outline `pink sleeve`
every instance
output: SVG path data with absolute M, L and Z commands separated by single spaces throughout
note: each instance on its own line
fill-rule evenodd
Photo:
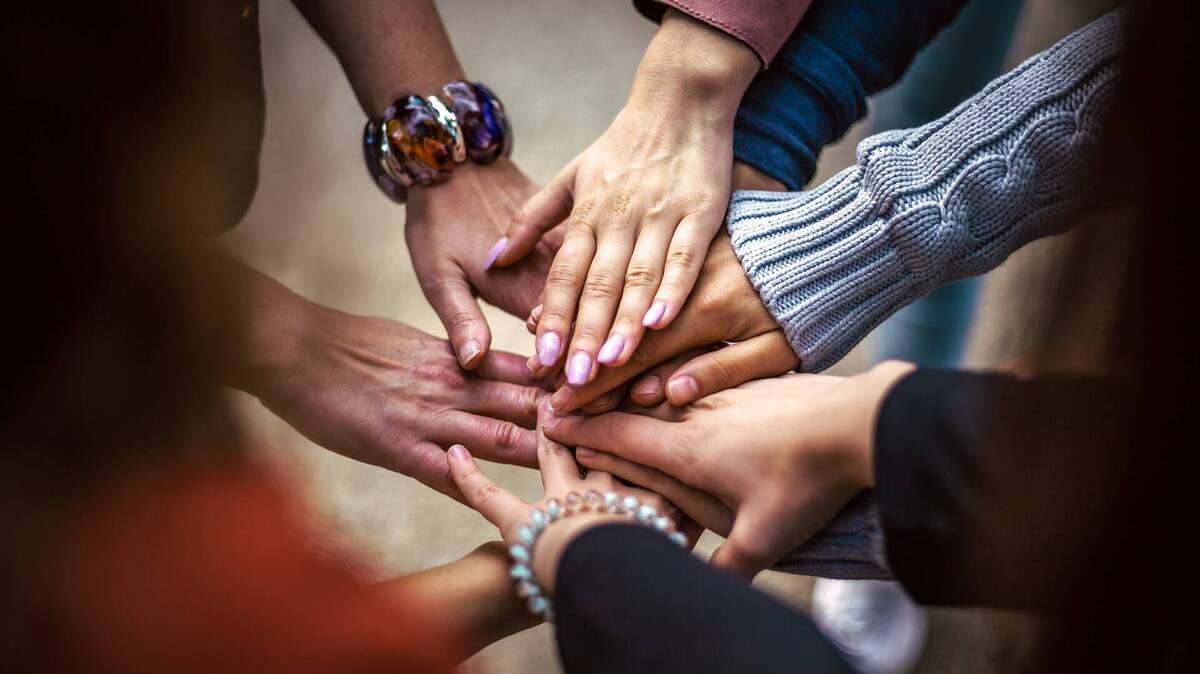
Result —
M 634 0 L 635 6 L 644 14 L 654 20 L 660 20 L 667 7 L 671 7 L 702 21 L 746 43 L 767 66 L 792 33 L 811 4 L 813 0 Z

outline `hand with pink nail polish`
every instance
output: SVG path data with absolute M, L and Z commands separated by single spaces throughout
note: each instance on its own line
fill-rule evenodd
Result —
M 628 102 L 603 135 L 573 161 L 546 188 L 531 199 L 505 235 L 505 243 L 495 262 L 498 269 L 523 259 L 546 230 L 565 222 L 564 238 L 547 279 L 542 313 L 537 328 L 538 351 L 546 334 L 554 334 L 562 346 L 553 365 L 564 364 L 571 385 L 585 384 L 604 366 L 619 366 L 629 359 L 647 330 L 662 329 L 673 322 L 695 284 L 710 242 L 721 228 L 731 191 L 733 120 L 742 95 L 762 65 L 757 55 L 736 38 L 675 10 L 668 11 L 639 68 Z
M 755 379 L 782 374 L 798 366 L 798 360 L 780 328 L 761 301 L 734 254 L 728 235 L 722 233 L 711 243 L 695 290 L 670 326 L 646 334 L 640 346 L 622 359 L 611 356 L 626 346 L 618 339 L 611 339 L 602 346 L 596 361 L 609 367 L 597 368 L 584 350 L 568 356 L 565 385 L 550 398 L 555 409 L 565 412 L 575 410 L 635 378 L 631 393 L 636 403 L 656 405 L 664 400 L 682 406 L 701 397 Z M 555 361 L 547 357 L 542 363 Z
M 523 203 L 538 189 L 511 161 L 503 158 L 487 166 L 463 164 L 455 172 L 454 179 L 428 189 L 413 190 L 408 199 L 405 231 L 414 269 L 425 295 L 441 319 L 461 365 L 469 369 L 480 363 L 490 348 L 491 333 L 475 296 L 523 319 L 538 302 L 561 235 L 552 231 L 519 263 L 500 269 L 493 266 L 508 244 L 502 235 L 519 213 Z

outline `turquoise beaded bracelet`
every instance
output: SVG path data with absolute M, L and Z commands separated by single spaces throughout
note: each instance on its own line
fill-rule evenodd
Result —
M 510 576 L 514 583 L 516 593 L 533 615 L 553 622 L 553 612 L 550 599 L 534 579 L 532 567 L 534 547 L 542 532 L 552 523 L 570 515 L 585 512 L 594 512 L 630 515 L 634 521 L 664 534 L 674 543 L 685 548 L 688 542 L 685 535 L 677 529 L 674 521 L 669 517 L 660 514 L 654 506 L 643 504 L 634 496 L 622 496 L 613 490 L 602 494 L 595 490 L 590 490 L 583 495 L 573 492 L 566 495 L 562 501 L 551 499 L 545 503 L 545 509 L 537 508 L 531 512 L 529 522 L 519 526 L 516 532 L 518 541 L 509 547 L 509 554 L 513 561 Z

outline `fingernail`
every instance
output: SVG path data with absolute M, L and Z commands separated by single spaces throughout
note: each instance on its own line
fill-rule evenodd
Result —
M 583 447 L 576 447 L 576 456 L 579 458 L 592 458 L 596 456 L 597 452 L 589 448 Z
M 596 359 L 601 363 L 609 364 L 616 360 L 623 350 L 625 345 L 625 340 L 623 336 L 619 334 L 613 334 L 607 340 L 602 347 Z
M 566 388 L 560 388 L 552 395 L 549 401 L 552 411 L 556 414 L 567 404 L 568 404 L 571 398 L 571 391 Z
M 666 303 L 662 301 L 655 301 L 643 317 L 642 324 L 645 327 L 653 327 L 662 319 L 666 311 Z
M 538 360 L 543 366 L 552 366 L 558 359 L 561 346 L 561 341 L 557 334 L 553 332 L 547 332 L 540 339 L 537 352 Z
M 504 251 L 510 240 L 506 237 L 503 237 L 497 241 L 490 250 L 484 263 L 483 270 L 486 271 L 490 269 L 498 258 Z
M 547 401 L 543 404 L 540 412 L 538 421 L 544 429 L 550 429 L 556 426 L 561 421 L 561 417 L 556 413 L 548 398 Z
M 460 461 L 464 461 L 470 458 L 469 454 L 463 445 L 456 445 L 450 447 L 448 451 L 449 456 L 454 459 Z
M 467 367 L 472 364 L 472 361 L 478 356 L 482 349 L 480 344 L 476 339 L 472 339 L 464 343 L 459 352 L 459 359 L 462 366 Z
M 591 373 L 592 365 L 591 356 L 585 352 L 580 351 L 575 353 L 570 359 L 566 372 L 568 383 L 576 386 L 585 384 Z
M 661 392 L 661 379 L 657 376 L 652 375 L 644 378 L 634 386 L 632 393 L 640 397 L 649 398 L 657 398 Z
M 667 383 L 667 390 L 668 396 L 674 404 L 680 405 L 688 403 L 694 400 L 699 394 L 698 384 L 694 378 L 688 375 L 684 375 L 679 377 L 674 378 Z

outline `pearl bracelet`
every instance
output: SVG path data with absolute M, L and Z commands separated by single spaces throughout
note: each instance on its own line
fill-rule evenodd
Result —
M 553 614 L 550 599 L 534 579 L 532 568 L 534 546 L 542 533 L 550 524 L 568 516 L 585 512 L 628 514 L 637 522 L 662 533 L 681 548 L 687 545 L 686 535 L 679 531 L 671 518 L 660 514 L 654 506 L 643 504 L 634 496 L 622 496 L 613 490 L 602 494 L 595 490 L 590 490 L 583 495 L 573 492 L 567 494 L 561 502 L 557 499 L 546 501 L 545 509 L 539 508 L 532 511 L 529 522 L 519 526 L 515 533 L 519 541 L 509 547 L 509 553 L 514 563 L 510 570 L 510 576 L 514 582 L 517 596 L 525 602 L 528 609 L 533 615 L 552 622 Z

